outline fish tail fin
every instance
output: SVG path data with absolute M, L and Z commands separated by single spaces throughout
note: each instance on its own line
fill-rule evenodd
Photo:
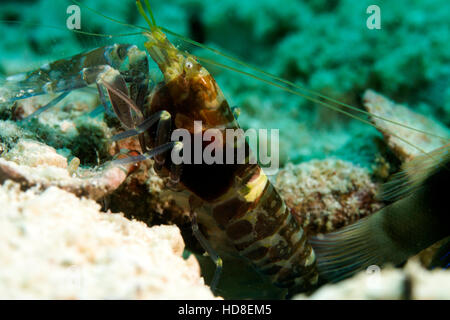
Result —
M 449 219 L 448 210 L 441 208 L 440 204 L 444 201 L 448 193 L 450 154 L 450 145 L 446 145 L 424 156 L 419 157 L 406 164 L 403 171 L 384 187 L 383 197 L 398 200 L 392 204 L 383 208 L 376 213 L 338 231 L 313 237 L 310 242 L 315 252 L 320 276 L 324 281 L 335 282 L 351 276 L 357 272 L 368 268 L 373 265 L 381 267 L 385 263 L 399 264 L 418 252 L 448 235 L 448 224 Z
M 377 227 L 374 223 L 374 216 L 370 216 L 362 219 L 357 222 L 338 231 L 324 235 L 320 235 L 311 239 L 310 242 L 315 252 L 319 274 L 322 280 L 329 282 L 336 282 L 342 280 L 351 276 L 357 272 L 366 268 L 372 265 L 378 265 L 380 261 L 380 236 L 382 230 L 376 231 Z
M 403 170 L 393 175 L 391 180 L 385 183 L 378 197 L 383 200 L 390 201 L 396 201 L 409 195 L 421 187 L 428 177 L 440 170 L 450 170 L 449 164 L 450 156 L 450 144 L 447 144 L 425 155 L 419 156 L 410 161 L 406 162 L 403 166 Z

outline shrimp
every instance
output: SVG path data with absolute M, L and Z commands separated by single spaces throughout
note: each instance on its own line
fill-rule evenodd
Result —
M 211 286 L 216 286 L 222 263 L 220 256 L 238 256 L 270 278 L 272 282 L 281 287 L 288 288 L 291 293 L 302 291 L 313 287 L 318 279 L 314 254 L 302 229 L 259 165 L 251 163 L 250 157 L 246 157 L 243 163 L 236 161 L 241 147 L 247 156 L 251 150 L 246 142 L 227 145 L 225 136 L 228 129 L 238 130 L 239 126 L 219 86 L 207 70 L 191 56 L 182 54 L 174 45 L 169 42 L 165 34 L 154 23 L 147 19 L 151 31 L 143 33 L 147 40 L 145 47 L 164 75 L 164 84 L 158 87 L 149 97 L 144 112 L 145 120 L 135 128 L 118 135 L 113 139 L 123 138 L 137 133 L 140 137 L 141 147 L 144 152 L 142 156 L 120 159 L 116 163 L 127 163 L 154 156 L 158 173 L 169 175 L 172 183 L 181 185 L 183 191 L 188 193 L 193 225 L 194 234 L 216 263 L 217 270 Z M 195 152 L 194 147 L 183 142 L 168 142 L 172 129 L 186 129 L 192 137 L 196 134 L 193 121 L 200 121 L 209 129 L 216 129 L 219 134 L 217 145 L 224 157 L 231 153 L 235 160 L 230 164 L 174 164 L 171 158 L 164 155 L 171 149 L 192 149 L 191 155 Z M 158 118 L 157 128 L 150 128 Z M 130 104 L 128 100 L 124 96 L 124 104 Z M 138 1 L 141 14 L 145 14 Z M 203 146 L 202 153 L 207 146 Z M 199 226 L 205 231 L 201 232 Z

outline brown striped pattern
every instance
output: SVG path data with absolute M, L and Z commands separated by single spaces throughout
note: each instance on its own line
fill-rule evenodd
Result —
M 307 243 L 305 234 L 271 183 L 267 180 L 266 184 L 260 196 L 254 202 L 247 202 L 240 192 L 231 191 L 226 199 L 214 205 L 213 216 L 216 222 L 225 230 L 228 237 L 242 256 L 248 259 L 263 273 L 271 277 L 272 281 L 279 286 L 290 288 L 296 291 L 304 290 L 314 285 L 317 281 L 317 274 L 315 266 L 315 258 L 311 246 Z M 246 176 L 252 176 L 251 180 L 255 181 L 259 175 L 265 175 L 260 167 L 255 166 L 251 168 L 252 173 Z M 248 183 L 251 179 L 245 180 L 241 183 Z

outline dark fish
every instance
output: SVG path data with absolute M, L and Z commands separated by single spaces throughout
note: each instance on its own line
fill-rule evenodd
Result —
M 427 155 L 421 156 L 407 163 L 401 173 L 397 174 L 393 180 L 384 186 L 382 197 L 387 200 L 395 201 L 374 214 L 336 232 L 316 237 L 311 242 L 317 257 L 320 279 L 334 282 L 348 277 L 372 265 L 382 266 L 388 263 L 399 265 L 415 254 L 450 235 L 450 213 L 448 201 L 450 197 L 450 145 L 447 145 Z

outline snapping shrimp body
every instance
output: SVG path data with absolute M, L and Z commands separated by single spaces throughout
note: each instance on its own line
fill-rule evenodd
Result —
M 259 165 L 250 163 L 247 156 L 245 163 L 223 164 L 183 164 L 179 182 L 190 195 L 191 210 L 198 216 L 198 222 L 208 241 L 220 256 L 235 255 L 252 264 L 259 271 L 271 278 L 272 282 L 281 287 L 289 288 L 293 292 L 309 288 L 317 282 L 314 253 L 308 243 L 305 234 Z M 219 140 L 224 155 L 238 148 L 244 148 L 248 155 L 250 149 L 247 143 L 239 145 L 227 145 L 225 137 L 225 129 L 240 129 L 220 88 L 209 72 L 190 56 L 179 52 L 159 29 L 145 34 L 148 40 L 145 45 L 151 57 L 158 65 L 164 76 L 164 83 L 149 98 L 146 113 L 151 114 L 165 109 L 171 116 L 173 129 L 186 129 L 194 136 L 193 121 L 202 121 L 204 130 L 211 128 L 219 130 L 223 138 Z M 170 159 L 166 158 L 164 164 L 165 169 L 169 171 L 172 166 Z

